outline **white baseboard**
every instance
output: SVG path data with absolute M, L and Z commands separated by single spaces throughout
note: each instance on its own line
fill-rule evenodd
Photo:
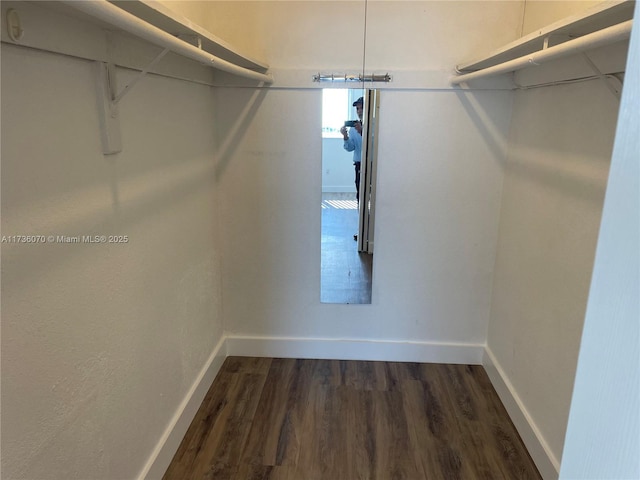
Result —
M 178 408 L 158 442 L 148 461 L 138 476 L 138 480 L 154 480 L 162 478 L 173 458 L 195 415 L 226 357 L 225 340 L 224 335 L 214 349 Z
M 226 337 L 227 352 L 228 356 L 256 356 L 282 358 L 303 358 L 357 360 L 410 362 L 468 364 L 481 365 L 485 345 L 479 344 L 465 344 L 395 341 L 283 337 L 269 337 L 230 335 Z
M 493 385 L 538 469 L 544 480 L 557 480 L 559 476 L 560 463 L 551 451 L 544 438 L 526 409 L 505 373 L 489 348 L 485 347 L 482 363 Z

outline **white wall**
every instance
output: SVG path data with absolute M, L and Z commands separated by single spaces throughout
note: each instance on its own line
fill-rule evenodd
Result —
M 562 479 L 640 479 L 640 379 L 640 310 L 638 294 L 640 290 L 640 201 L 638 153 L 640 149 L 640 118 L 637 108 L 640 97 L 640 33 L 636 27 L 632 35 L 629 61 L 622 101 L 596 256 L 566 437 L 561 472 Z M 636 4 L 636 18 L 640 11 Z
M 557 477 L 562 453 L 580 342 L 614 138 L 619 102 L 599 80 L 518 92 L 515 97 L 503 193 L 491 312 L 487 341 L 491 364 L 509 387 L 521 410 L 519 416 L 525 415 L 551 465 L 542 471 L 546 478 Z M 616 71 L 624 70 L 624 55 L 623 61 Z
M 274 74 L 274 87 L 307 88 L 320 85 L 311 83 L 311 76 L 318 73 L 359 73 L 364 69 L 369 73 L 391 73 L 394 79 L 389 88 L 450 89 L 449 78 L 454 72 L 455 65 L 465 59 L 481 55 L 515 39 L 520 33 L 524 2 L 480 1 L 382 1 L 368 2 L 366 8 L 366 37 L 365 32 L 365 2 L 361 0 L 339 1 L 273 1 L 223 1 L 209 2 L 211 7 L 204 25 L 211 31 L 216 32 L 255 56 L 264 59 Z M 363 85 L 350 83 L 349 88 L 359 88 Z M 253 38 L 252 46 L 247 44 L 249 38 Z
M 355 180 L 353 162 L 353 152 L 347 152 L 344 148 L 344 142 L 342 138 L 322 138 L 322 192 L 356 192 L 354 180 Z
M 272 68 L 292 68 L 299 71 L 332 65 L 337 69 L 351 68 L 355 65 L 361 65 L 363 56 L 362 43 L 364 32 L 364 21 L 365 3 L 361 0 L 336 1 L 330 0 L 321 2 L 297 0 L 283 2 L 278 0 L 264 1 L 229 1 L 208 2 L 208 13 L 203 20 L 204 27 L 252 55 L 265 60 Z
M 534 90 L 516 95 L 509 156 L 504 185 L 490 324 L 488 334 L 488 347 L 539 429 L 556 461 L 560 461 L 586 304 L 614 134 L 618 102 L 598 81 L 582 84 Z
M 321 91 L 306 77 L 296 87 L 265 90 L 217 89 L 217 102 L 231 131 L 237 124 L 239 132 L 224 160 L 225 169 L 220 178 L 224 232 L 224 308 L 227 331 L 233 336 L 247 338 L 347 339 L 412 342 L 433 346 L 471 347 L 473 354 L 446 357 L 453 360 L 479 362 L 478 352 L 484 342 L 488 320 L 502 178 L 502 170 L 511 106 L 511 92 L 480 92 L 472 96 L 449 90 L 405 90 L 395 85 L 382 93 L 379 155 L 378 201 L 372 306 L 320 305 L 320 216 L 321 168 L 320 132 Z M 468 51 L 478 35 L 479 28 L 463 29 L 483 17 L 485 37 L 513 40 L 517 21 L 521 13 L 520 4 L 504 3 L 411 2 L 398 6 L 403 15 L 418 14 L 421 22 L 389 23 L 388 48 L 395 47 L 398 57 L 393 65 L 432 71 L 446 78 L 453 67 L 449 60 Z M 321 19 L 330 18 L 335 29 L 349 20 L 332 14 L 319 15 L 317 2 L 293 2 L 293 8 L 299 15 L 292 32 L 280 28 L 281 16 L 291 2 L 257 2 L 264 11 L 262 29 L 274 32 L 264 39 L 265 51 L 274 52 L 297 45 L 306 52 L 303 66 L 314 66 L 321 70 L 349 63 L 335 50 L 330 61 L 325 58 L 324 44 L 309 42 L 295 35 L 313 22 L 316 31 L 324 26 Z M 456 42 L 442 40 L 440 53 L 434 57 L 424 56 L 424 64 L 416 65 L 415 52 L 404 43 L 407 28 L 417 35 L 443 24 L 451 26 L 460 35 Z M 279 64 L 267 58 L 277 72 L 295 66 L 298 59 L 278 55 Z M 346 344 L 339 353 L 341 357 L 363 355 Z M 390 2 L 376 2 L 376 8 L 393 10 Z M 312 348 L 295 354 L 321 355 Z M 384 356 L 384 345 L 373 354 Z M 221 144 L 229 134 L 222 132 Z
M 101 154 L 93 65 L 86 61 L 2 44 L 2 235 L 127 235 L 127 244 L 2 244 L 2 477 L 8 479 L 97 479 L 134 478 L 143 467 L 222 337 L 220 258 L 217 199 L 214 187 L 214 101 L 210 87 L 157 77 L 147 77 L 119 105 L 124 152 L 107 158 Z M 30 16 L 25 14 L 26 42 L 37 36 Z M 122 86 L 133 78 L 133 73 L 121 70 L 117 74 Z M 79 34 L 66 28 L 56 39 Z M 49 11 L 44 16 L 52 27 L 57 24 Z

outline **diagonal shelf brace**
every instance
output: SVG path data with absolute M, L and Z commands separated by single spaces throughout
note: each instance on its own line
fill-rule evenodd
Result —
M 619 88 L 612 84 L 611 80 L 614 79 L 618 83 L 622 83 L 617 79 L 609 75 L 603 74 L 587 54 L 586 52 L 582 52 L 582 56 L 590 67 L 599 78 L 603 81 L 605 85 L 615 97 L 619 100 L 621 99 L 621 84 Z
M 117 104 L 152 68 L 171 50 L 165 48 L 165 49 L 156 56 L 145 69 L 140 72 L 130 83 L 123 88 L 123 90 L 113 97 L 113 103 Z
M 100 61 L 95 61 L 96 69 L 96 82 L 98 101 L 98 110 L 102 148 L 103 154 L 107 155 L 111 155 L 122 151 L 122 145 L 120 129 L 118 104 L 126 94 L 130 92 L 133 88 L 170 50 L 165 48 L 128 84 L 118 93 L 116 78 L 116 68 L 114 64 Z

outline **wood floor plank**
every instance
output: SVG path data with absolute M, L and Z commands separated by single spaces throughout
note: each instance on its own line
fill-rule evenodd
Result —
M 192 423 L 176 455 L 178 459 L 173 461 L 164 478 L 182 478 L 189 479 L 202 478 L 215 464 L 230 465 L 237 464 L 257 408 L 258 400 L 266 379 L 265 375 L 244 372 L 234 373 L 227 372 L 223 366 Z M 175 472 L 180 469 L 187 472 L 182 476 Z
M 228 373 L 252 373 L 266 375 L 270 369 L 273 359 L 262 357 L 226 357 L 224 364 L 224 371 Z
M 374 399 L 372 393 L 367 391 L 358 391 L 350 388 L 347 392 L 347 429 L 346 433 L 347 453 L 346 451 L 349 477 L 355 480 L 368 480 L 376 477 L 376 424 L 374 406 Z
M 232 480 L 294 480 L 289 478 L 289 467 L 277 466 L 249 465 L 242 465 L 238 467 L 236 475 Z
M 431 384 L 425 381 L 415 380 L 404 380 L 402 383 L 403 407 L 410 422 L 410 428 L 408 432 L 411 448 L 418 453 L 424 472 L 428 472 L 424 477 L 435 480 L 445 480 L 458 478 L 460 473 L 455 460 L 456 454 L 450 444 L 446 431 L 446 420 L 444 407 L 433 393 Z
M 293 480 L 294 477 L 290 476 L 290 467 L 253 465 L 235 465 L 217 464 L 209 469 L 202 478 L 202 480 Z
M 401 387 L 403 395 L 403 408 L 405 412 L 405 416 L 410 419 L 408 433 L 410 448 L 417 453 L 422 465 L 423 472 L 429 472 L 429 479 L 438 480 L 444 480 L 445 477 L 441 470 L 438 456 L 438 452 L 444 440 L 440 439 L 426 428 L 429 421 L 429 409 L 424 402 L 425 397 L 424 384 L 418 380 L 404 380 Z
M 469 477 L 488 480 L 497 477 L 501 477 L 503 473 L 499 465 L 494 464 L 492 452 L 486 449 L 487 442 L 486 431 L 483 427 L 487 422 L 493 422 L 494 418 L 477 403 L 477 399 L 466 387 L 460 375 L 460 368 L 466 366 L 452 365 L 443 365 L 434 370 L 433 382 L 434 388 L 441 392 L 442 401 L 448 406 L 449 416 L 446 421 L 449 427 L 451 444 L 459 453 L 460 461 L 460 471 L 463 479 Z
M 504 421 L 495 414 L 495 410 L 487 407 L 486 397 L 475 387 L 478 379 L 476 373 L 485 371 L 472 366 L 447 365 L 440 370 L 442 382 L 449 385 L 448 398 L 455 402 L 453 408 L 458 414 L 457 428 L 460 432 L 460 441 L 468 464 L 473 465 L 473 473 L 480 479 L 490 479 L 498 473 L 505 478 L 511 478 L 501 460 L 496 457 L 496 448 L 486 448 L 493 443 L 492 430 L 493 426 Z M 505 411 L 504 420 L 508 418 Z M 511 427 L 510 422 L 506 423 Z
M 510 420 L 507 412 L 492 386 L 484 369 L 479 366 L 469 366 L 465 370 L 464 380 L 476 403 L 483 411 L 487 411 L 491 419 L 480 423 L 485 432 L 490 429 L 494 432 L 492 437 L 494 447 L 500 454 L 499 458 L 494 461 L 493 466 L 497 467 L 501 466 L 506 475 L 515 479 L 521 479 L 538 478 L 528 472 L 538 473 L 534 463 L 527 451 L 514 425 Z
M 225 464 L 237 464 L 239 460 L 252 424 L 251 418 L 253 418 L 258 404 L 259 394 L 266 380 L 264 375 L 248 373 L 241 373 L 236 388 L 229 397 L 229 401 L 226 408 L 220 414 L 220 421 L 215 424 L 211 435 L 215 440 L 208 449 L 203 449 L 203 458 L 209 465 L 216 461 Z
M 342 432 L 343 425 L 337 422 L 338 411 L 341 401 L 338 394 L 343 390 L 325 383 L 314 383 L 310 388 L 307 407 L 303 421 L 303 429 L 308 432 L 307 441 L 301 446 L 298 464 L 298 475 L 302 474 L 311 480 L 329 478 L 333 475 L 337 475 L 340 466 L 335 464 L 337 453 L 345 442 Z
M 376 391 L 372 393 L 374 400 L 373 406 L 376 425 L 375 434 L 376 441 L 375 456 L 375 475 L 371 477 L 379 480 L 392 479 L 407 479 L 424 478 L 424 473 L 420 458 L 416 451 L 411 448 L 411 444 L 406 412 L 403 405 L 402 393 L 398 391 Z
M 405 479 L 410 480 L 505 479 L 540 480 L 540 476 L 482 367 L 478 366 L 326 360 L 270 359 L 231 357 L 225 361 L 165 475 L 164 480 L 374 480 Z
M 202 449 L 207 447 L 214 424 L 218 421 L 220 413 L 227 403 L 228 392 L 234 389 L 238 378 L 234 375 L 227 373 L 221 369 L 199 409 L 163 478 L 167 480 L 188 479 L 196 469 Z
M 384 367 L 384 362 L 362 361 L 341 361 L 342 380 L 342 384 L 350 387 L 356 390 L 387 390 L 387 373 Z
M 295 464 L 297 460 L 297 450 L 296 439 L 292 437 L 291 420 L 287 407 L 289 403 L 289 394 L 296 379 L 296 361 L 292 359 L 274 359 L 271 364 L 263 391 L 260 397 L 260 415 L 254 418 L 241 459 L 242 464 L 273 466 L 291 463 Z
M 285 417 L 279 434 L 275 460 L 275 465 L 296 465 L 298 461 L 300 445 L 305 442 L 307 433 L 304 428 L 304 422 L 308 397 L 313 381 L 314 361 L 306 360 L 295 360 L 292 371 L 292 378 L 286 389 L 286 403 L 284 403 Z

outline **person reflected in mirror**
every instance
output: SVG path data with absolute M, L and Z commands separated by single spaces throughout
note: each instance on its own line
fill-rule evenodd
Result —
M 340 129 L 340 132 L 343 136 L 344 143 L 343 146 L 346 151 L 353 152 L 353 162 L 355 173 L 356 201 L 359 205 L 359 194 L 362 146 L 362 129 L 363 107 L 363 97 L 361 97 L 352 104 L 356 109 L 358 120 L 354 122 L 347 122 L 345 123 L 352 124 L 347 131 L 347 124 Z M 357 241 L 357 233 L 352 237 Z
M 360 169 L 361 163 L 362 141 L 362 129 L 363 107 L 363 97 L 361 97 L 352 104 L 356 109 L 358 120 L 347 131 L 347 126 L 343 126 L 340 130 L 340 132 L 343 136 L 344 142 L 343 146 L 346 151 L 353 152 L 353 161 L 355 172 L 356 200 L 359 202 Z

